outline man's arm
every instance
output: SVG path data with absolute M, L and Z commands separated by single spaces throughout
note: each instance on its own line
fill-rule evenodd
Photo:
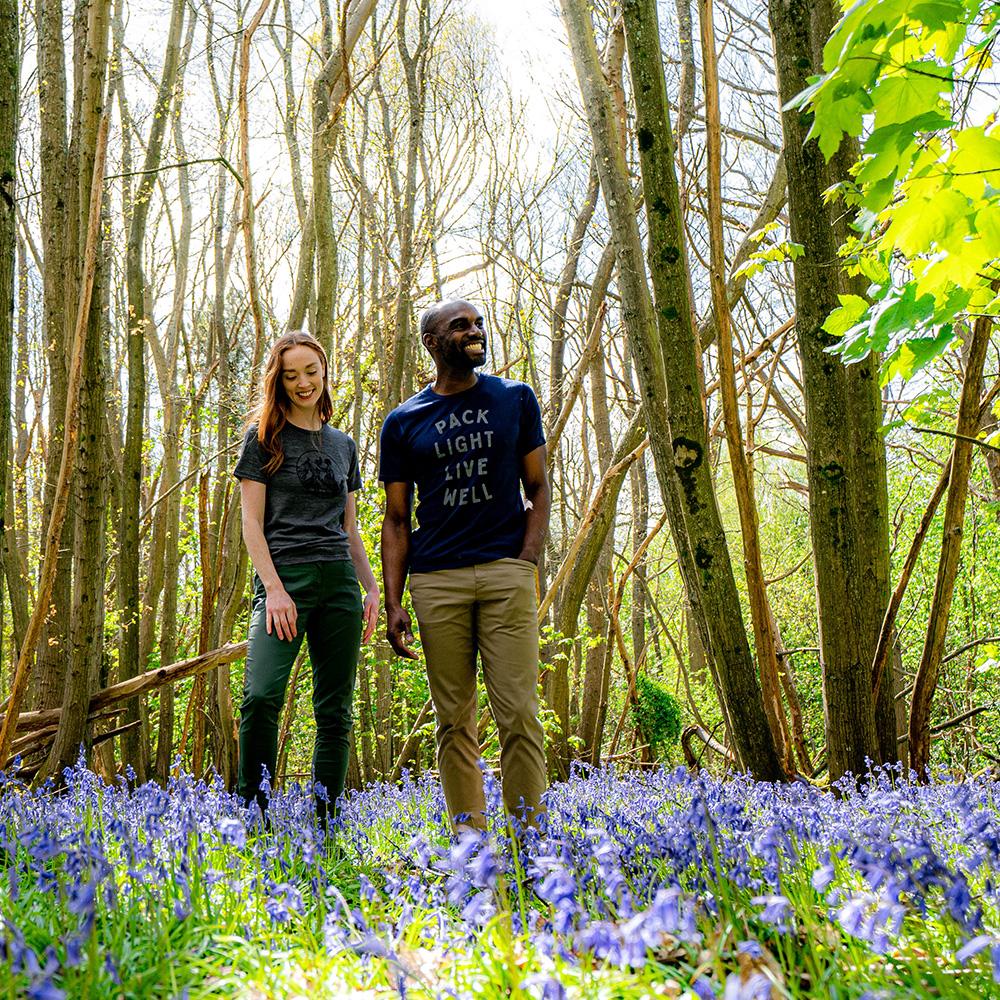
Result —
M 401 605 L 407 572 L 410 546 L 410 520 L 412 484 L 405 482 L 389 482 L 384 484 L 386 500 L 381 532 L 381 556 L 387 624 L 387 638 L 394 651 L 405 658 L 416 659 L 416 654 L 409 646 L 414 640 L 410 617 Z
M 545 446 L 543 445 L 524 455 L 521 461 L 521 480 L 529 505 L 526 511 L 526 526 L 524 539 L 519 557 L 537 564 L 541 555 L 548 529 L 550 505 L 550 492 L 546 471 Z

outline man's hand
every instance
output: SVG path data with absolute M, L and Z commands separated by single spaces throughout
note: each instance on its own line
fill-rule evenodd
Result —
M 279 639 L 291 641 L 297 634 L 296 624 L 297 620 L 297 609 L 295 604 L 283 587 L 279 587 L 268 592 L 266 598 L 266 621 L 267 633 L 271 634 L 273 629 Z
M 392 608 L 387 608 L 387 638 L 392 648 L 399 656 L 409 659 L 417 659 L 417 654 L 409 645 L 415 642 L 410 617 L 403 607 L 399 606 Z

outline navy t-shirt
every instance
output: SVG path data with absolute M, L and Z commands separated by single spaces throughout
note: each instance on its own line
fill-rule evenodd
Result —
M 416 484 L 416 530 L 412 533 L 409 570 L 415 573 L 462 567 L 519 555 L 524 539 L 526 514 L 520 487 L 521 458 L 545 443 L 539 406 L 532 389 L 523 383 L 489 375 L 479 375 L 476 385 L 456 394 L 438 395 L 428 386 L 388 414 L 381 432 L 380 478 L 384 483 L 403 482 Z

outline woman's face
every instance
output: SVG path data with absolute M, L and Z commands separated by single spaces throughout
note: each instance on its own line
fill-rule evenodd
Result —
M 281 384 L 294 412 L 301 417 L 311 419 L 322 394 L 324 383 L 324 368 L 322 359 L 311 347 L 299 344 L 291 347 L 282 354 Z

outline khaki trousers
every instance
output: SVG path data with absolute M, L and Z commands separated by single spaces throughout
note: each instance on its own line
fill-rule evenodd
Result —
M 476 657 L 479 652 L 489 703 L 499 731 L 503 801 L 508 812 L 520 818 L 523 806 L 528 808 L 527 820 L 534 822 L 546 784 L 544 733 L 538 717 L 538 649 L 536 567 L 526 560 L 507 558 L 463 568 L 410 575 L 410 589 L 426 662 L 429 685 L 437 722 L 438 766 L 450 819 L 466 813 L 468 825 L 485 828 L 485 805 L 477 725 Z

